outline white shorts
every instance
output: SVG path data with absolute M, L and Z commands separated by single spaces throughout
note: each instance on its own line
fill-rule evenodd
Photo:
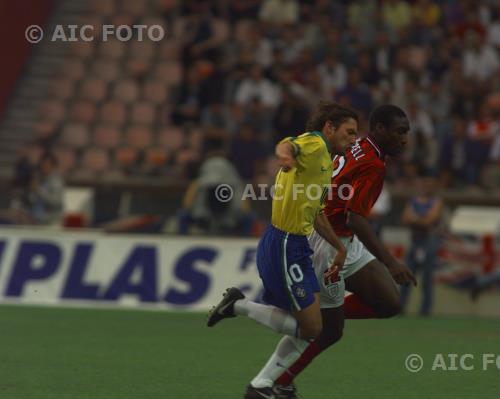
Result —
M 375 258 L 366 248 L 356 236 L 346 237 L 340 237 L 340 238 L 347 250 L 347 256 L 344 266 L 339 274 L 340 280 L 332 283 L 325 283 L 323 276 L 324 272 L 331 266 L 336 255 L 336 250 L 315 231 L 308 237 L 311 248 L 314 252 L 312 259 L 314 270 L 320 286 L 320 308 L 334 308 L 343 305 L 345 292 L 345 279 L 352 275 L 365 266 Z

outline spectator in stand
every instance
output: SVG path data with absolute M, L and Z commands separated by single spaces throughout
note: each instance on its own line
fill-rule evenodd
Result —
M 41 157 L 38 170 L 35 173 L 30 183 L 26 196 L 25 208 L 35 224 L 48 225 L 56 225 L 61 223 L 63 214 L 63 204 L 64 182 L 57 170 L 58 161 L 51 153 L 46 153 Z
M 347 71 L 344 65 L 338 61 L 337 55 L 332 51 L 328 53 L 323 62 L 318 65 L 317 69 L 321 79 L 322 83 L 326 88 L 327 91 L 330 92 L 332 97 L 334 96 L 336 92 L 344 88 L 347 84 Z
M 443 212 L 443 203 L 437 192 L 438 188 L 437 179 L 431 175 L 421 177 L 419 184 L 419 194 L 409 200 L 405 208 L 402 217 L 402 223 L 411 228 L 411 244 L 408 253 L 406 263 L 416 275 L 417 270 L 421 268 L 422 274 L 422 290 L 423 298 L 420 310 L 420 316 L 429 316 L 432 310 L 433 298 L 433 273 L 436 267 L 437 253 L 440 241 L 438 231 Z M 401 301 L 403 309 L 406 308 L 410 287 L 404 285 L 401 290 Z
M 493 142 L 499 132 L 500 126 L 499 122 L 492 117 L 491 111 L 485 103 L 481 108 L 476 119 L 469 123 L 468 130 L 469 141 L 467 148 L 467 163 L 466 172 L 467 180 L 470 185 L 482 185 L 483 171 L 490 158 L 490 153 Z
M 210 151 L 205 162 L 201 166 L 198 178 L 191 183 L 185 195 L 183 202 L 183 208 L 178 215 L 178 234 L 188 234 L 194 224 L 206 234 L 228 234 L 251 235 L 254 219 L 247 202 L 242 200 L 244 191 L 244 184 L 231 162 L 222 156 L 220 151 Z M 217 188 L 225 184 L 223 192 Z M 232 197 L 228 196 L 229 190 L 233 193 Z
M 464 73 L 466 77 L 472 78 L 487 83 L 486 81 L 500 71 L 500 62 L 497 50 L 485 41 L 480 34 L 470 30 L 466 32 L 465 40 L 466 46 L 463 56 Z
M 410 5 L 408 2 L 401 0 L 384 0 L 382 4 L 382 12 L 383 20 L 387 28 L 391 31 L 393 35 L 397 35 L 398 30 L 408 27 L 412 21 L 412 10 Z
M 436 26 L 439 22 L 441 17 L 441 10 L 439 5 L 430 0 L 417 0 L 413 6 L 413 14 L 415 22 L 427 28 L 431 28 Z
M 230 159 L 243 180 L 247 182 L 252 182 L 255 176 L 260 172 L 259 167 L 263 166 L 263 161 L 266 157 L 267 154 L 266 147 L 258 137 L 258 132 L 254 129 L 252 125 L 244 124 L 238 130 L 238 131 L 231 141 L 230 150 Z
M 306 124 L 309 111 L 304 102 L 297 96 L 288 89 L 284 89 L 282 92 L 282 101 L 276 113 L 274 120 L 275 136 L 273 142 L 276 143 L 286 137 L 299 135 L 303 131 Z
M 276 107 L 279 103 L 279 91 L 273 83 L 263 75 L 262 69 L 258 65 L 254 65 L 250 69 L 246 76 L 240 84 L 235 93 L 235 101 L 241 106 L 247 106 L 252 100 L 257 100 L 264 106 L 270 108 Z
M 348 84 L 341 90 L 337 93 L 337 97 L 339 100 L 343 98 L 347 99 L 350 104 L 366 118 L 371 110 L 373 105 L 372 95 L 369 89 L 361 79 L 361 72 L 359 68 L 351 68 L 348 73 Z
M 296 24 L 299 19 L 299 4 L 297 0 L 263 0 L 259 15 L 259 19 L 265 23 L 274 24 Z
M 439 156 L 439 166 L 438 168 L 441 172 L 441 180 L 443 187 L 453 187 L 458 184 L 459 187 L 465 182 L 466 170 L 466 159 L 468 139 L 467 136 L 467 123 L 461 116 L 456 116 L 453 120 L 452 129 L 443 138 L 440 145 Z

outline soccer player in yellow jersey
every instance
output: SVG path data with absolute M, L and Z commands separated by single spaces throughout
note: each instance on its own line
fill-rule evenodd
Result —
M 259 242 L 257 252 L 257 265 L 264 287 L 263 300 L 268 306 L 247 300 L 237 288 L 228 289 L 222 301 L 209 312 L 208 326 L 212 326 L 222 319 L 239 315 L 245 315 L 278 332 L 286 334 L 266 366 L 246 389 L 245 398 L 274 398 L 273 381 L 284 370 L 278 369 L 278 375 L 269 377 L 269 373 L 280 360 L 280 353 L 290 352 L 282 349 L 291 344 L 305 349 L 309 341 L 317 337 L 323 328 L 319 300 L 319 286 L 311 261 L 312 251 L 306 238 L 314 229 L 331 245 L 336 249 L 337 254 L 330 269 L 326 271 L 326 275 L 337 273 L 344 263 L 346 255 L 346 249 L 335 233 L 322 211 L 326 197 L 329 193 L 332 174 L 332 155 L 343 155 L 356 141 L 358 117 L 355 112 L 333 102 L 321 102 L 307 124 L 307 132 L 297 137 L 290 137 L 283 140 L 276 146 L 276 154 L 282 166 L 276 178 L 272 207 L 272 221 Z

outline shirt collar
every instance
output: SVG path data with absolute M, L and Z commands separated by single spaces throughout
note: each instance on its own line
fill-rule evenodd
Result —
M 328 150 L 331 155 L 333 153 L 332 150 L 330 142 L 329 142 L 321 131 L 315 130 L 316 131 L 312 131 L 311 134 L 321 137 L 325 143 Z
M 383 151 L 382 150 L 378 145 L 373 137 L 369 136 L 366 137 L 367 140 L 376 151 L 378 154 L 379 158 L 383 159 L 384 157 Z

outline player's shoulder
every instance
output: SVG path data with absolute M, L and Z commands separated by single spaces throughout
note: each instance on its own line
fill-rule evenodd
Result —
M 357 140 L 355 144 L 351 148 L 348 153 L 349 157 L 356 163 L 360 165 L 364 165 L 368 164 L 374 167 L 384 167 L 385 163 L 384 158 L 380 149 L 372 142 L 366 138 L 362 138 Z
M 309 153 L 318 151 L 327 150 L 326 144 L 324 139 L 320 135 L 315 132 L 306 132 L 294 138 L 293 137 L 291 141 L 302 147 L 302 146 L 307 147 Z

